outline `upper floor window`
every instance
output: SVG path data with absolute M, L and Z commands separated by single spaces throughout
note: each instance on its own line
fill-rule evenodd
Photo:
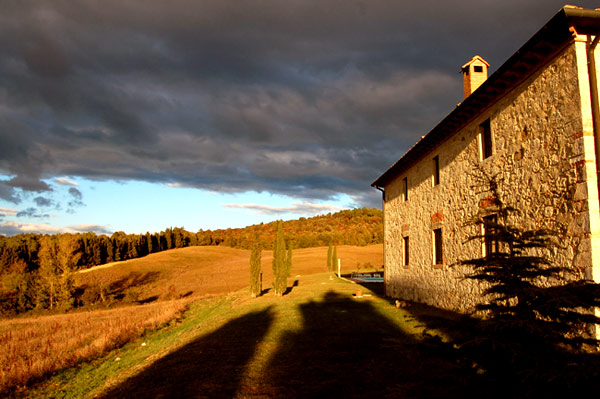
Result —
M 408 199 L 408 182 L 407 177 L 404 177 L 402 180 L 402 195 L 403 201 L 407 201 Z
M 499 252 L 499 247 L 496 227 L 498 222 L 497 215 L 496 214 L 483 217 L 483 222 L 482 226 L 483 230 L 483 236 L 484 240 L 483 244 L 484 256 L 488 256 L 494 253 Z
M 489 119 L 488 119 L 480 125 L 480 132 L 481 154 L 481 159 L 485 159 L 491 156 L 493 152 L 492 137 L 491 128 Z
M 433 186 L 439 185 L 440 181 L 440 173 L 439 156 L 435 156 L 433 159 Z

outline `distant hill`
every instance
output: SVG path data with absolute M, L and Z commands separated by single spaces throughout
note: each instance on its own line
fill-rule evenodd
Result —
M 221 246 L 203 246 L 175 249 L 153 254 L 140 258 L 98 266 L 75 274 L 75 285 L 78 290 L 78 296 L 83 306 L 145 303 L 191 296 L 218 295 L 249 286 L 249 251 Z M 360 269 L 377 268 L 383 263 L 382 245 L 370 245 L 365 247 L 347 246 L 338 246 L 338 255 L 342 262 L 342 272 L 346 273 Z M 327 247 L 297 249 L 293 253 L 292 276 L 326 272 Z M 264 250 L 262 254 L 263 284 L 265 289 L 271 287 L 273 276 L 271 264 L 273 258 L 271 250 Z
M 383 216 L 381 210 L 369 208 L 345 210 L 336 213 L 287 221 L 283 222 L 284 235 L 288 244 L 292 244 L 294 248 L 305 248 L 323 246 L 327 246 L 330 242 L 334 245 L 356 245 L 361 246 L 371 244 L 378 244 L 383 242 Z M 234 248 L 240 248 L 249 249 L 256 235 L 265 248 L 271 248 L 274 241 L 277 221 L 266 224 L 253 225 L 244 228 L 201 231 L 196 234 L 199 245 L 224 245 Z

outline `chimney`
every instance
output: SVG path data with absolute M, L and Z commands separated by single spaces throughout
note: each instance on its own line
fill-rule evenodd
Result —
M 475 55 L 472 59 L 462 66 L 460 71 L 463 75 L 464 87 L 464 97 L 467 98 L 487 79 L 487 68 L 491 65 L 478 55 Z

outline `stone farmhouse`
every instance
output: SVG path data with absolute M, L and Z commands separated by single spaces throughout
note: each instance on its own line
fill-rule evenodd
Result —
M 385 286 L 386 294 L 458 311 L 471 311 L 481 295 L 481 287 L 472 281 L 462 279 L 466 269 L 448 266 L 462 259 L 477 258 L 492 250 L 486 240 L 466 242 L 469 235 L 485 234 L 483 225 L 465 225 L 466 220 L 476 217 L 493 217 L 496 203 L 484 190 L 478 190 L 477 170 L 498 175 L 501 182 L 500 191 L 503 202 L 522 211 L 513 222 L 529 229 L 548 227 L 548 223 L 559 223 L 567 229 L 561 248 L 555 251 L 555 260 L 576 270 L 580 277 L 600 281 L 600 216 L 599 212 L 600 114 L 598 103 L 598 77 L 600 29 L 600 11 L 565 5 L 549 22 L 488 78 L 487 73 L 488 63 L 477 55 L 462 67 L 466 99 L 371 184 L 383 192 Z

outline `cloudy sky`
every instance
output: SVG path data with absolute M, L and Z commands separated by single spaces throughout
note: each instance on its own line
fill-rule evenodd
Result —
M 140 233 L 178 226 L 191 230 L 236 227 L 283 218 L 287 219 L 361 206 L 380 207 L 380 194 L 369 185 L 463 99 L 460 66 L 477 53 L 497 68 L 556 13 L 565 1 L 541 0 L 416 1 L 388 0 L 196 0 L 156 1 L 152 0 L 54 1 L 1 0 L 0 10 L 0 233 L 82 231 Z M 579 1 L 579 5 L 595 9 L 599 2 Z

